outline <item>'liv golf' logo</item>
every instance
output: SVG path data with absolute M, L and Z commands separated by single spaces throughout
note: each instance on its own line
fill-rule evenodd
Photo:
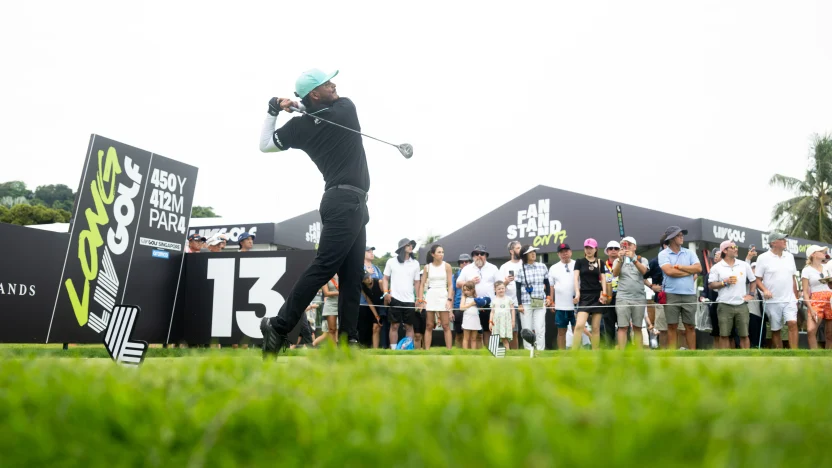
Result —
M 99 334 L 107 328 L 111 311 L 115 306 L 122 281 L 115 266 L 114 259 L 124 254 L 132 244 L 128 229 L 133 223 L 137 215 L 134 199 L 139 195 L 142 182 L 141 168 L 128 156 L 124 156 L 122 165 L 114 148 L 110 146 L 106 153 L 102 149 L 97 152 L 97 171 L 88 188 L 95 208 L 87 208 L 81 217 L 79 212 L 76 222 L 79 226 L 86 225 L 78 237 L 77 257 L 84 277 L 77 282 L 68 277 L 64 284 L 79 326 L 88 325 Z M 101 316 L 91 312 L 90 294 L 93 289 L 93 299 L 101 312 Z

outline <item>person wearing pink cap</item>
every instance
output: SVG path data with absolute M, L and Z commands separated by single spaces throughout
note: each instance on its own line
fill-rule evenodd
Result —
M 739 250 L 733 241 L 727 240 L 722 242 L 719 249 L 723 259 L 711 267 L 708 277 L 708 287 L 712 290 L 718 292 L 717 303 L 717 314 L 719 325 L 719 347 L 723 349 L 729 349 L 729 336 L 735 326 L 740 339 L 740 346 L 744 349 L 750 348 L 749 331 L 749 311 L 748 302 L 754 298 L 755 289 L 751 294 L 748 294 L 748 283 L 756 283 L 756 277 L 749 264 L 737 258 Z
M 591 331 L 591 345 L 593 350 L 598 350 L 600 339 L 600 327 L 603 310 L 603 305 L 607 304 L 609 296 L 608 285 L 604 277 L 603 264 L 597 256 L 597 242 L 594 238 L 585 239 L 584 246 L 585 258 L 576 260 L 574 271 L 575 296 L 573 301 L 577 306 L 577 312 L 574 336 L 579 338 L 583 335 L 587 320 L 592 316 Z M 581 348 L 578 341 L 571 349 L 576 350 Z

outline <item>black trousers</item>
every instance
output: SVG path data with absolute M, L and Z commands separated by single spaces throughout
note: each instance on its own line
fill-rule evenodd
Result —
M 316 257 L 294 286 L 277 315 L 270 322 L 279 334 L 288 334 L 304 316 L 304 311 L 319 290 L 337 273 L 339 278 L 339 300 L 338 305 L 340 325 L 340 332 L 347 335 L 350 340 L 358 340 L 358 323 L 360 290 L 360 283 L 364 272 L 363 265 L 366 242 L 366 232 L 365 227 L 369 220 L 365 196 L 355 191 L 341 188 L 334 188 L 326 191 L 322 198 L 319 210 L 322 222 L 322 230 Z

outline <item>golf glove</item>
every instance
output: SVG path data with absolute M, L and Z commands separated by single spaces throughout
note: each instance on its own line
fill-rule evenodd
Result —
M 280 105 L 278 98 L 274 97 L 269 100 L 269 106 L 268 113 L 273 116 L 277 116 L 280 111 L 281 110 Z

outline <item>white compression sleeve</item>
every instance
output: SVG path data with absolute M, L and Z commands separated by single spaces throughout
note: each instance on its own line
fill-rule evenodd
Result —
M 260 139 L 260 152 L 276 152 L 283 150 L 274 144 L 273 137 L 277 116 L 273 116 L 268 113 L 262 127 Z

